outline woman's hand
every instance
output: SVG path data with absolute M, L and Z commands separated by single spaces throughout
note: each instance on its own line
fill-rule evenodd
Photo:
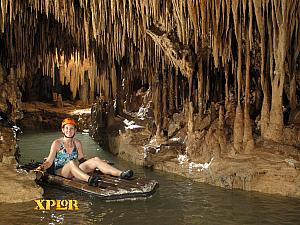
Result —
M 32 171 L 34 171 L 36 175 L 36 180 L 39 180 L 43 177 L 45 173 L 45 169 L 43 164 L 41 165 Z
M 84 158 L 80 158 L 79 160 L 78 158 L 79 164 L 81 164 L 86 161 L 88 161 Z
M 42 164 L 39 166 L 35 169 L 34 168 L 34 172 L 40 172 L 44 173 L 45 169 L 44 165 Z

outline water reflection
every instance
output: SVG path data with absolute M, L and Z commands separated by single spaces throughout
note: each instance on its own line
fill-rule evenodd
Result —
M 224 225 L 241 224 L 278 224 L 289 225 L 300 224 L 300 200 L 270 195 L 265 195 L 259 193 L 227 190 L 193 182 L 187 179 L 178 176 L 157 171 L 153 171 L 139 167 L 114 157 L 101 149 L 86 135 L 78 135 L 77 137 L 82 141 L 87 156 L 99 156 L 114 162 L 117 167 L 124 168 L 133 168 L 138 176 L 144 176 L 158 180 L 160 184 L 158 191 L 153 197 L 145 200 L 112 202 L 107 202 L 98 199 L 94 196 L 90 196 L 82 193 L 72 192 L 51 187 L 45 187 L 44 199 L 74 199 L 78 200 L 79 211 L 36 211 L 32 209 L 36 206 L 34 202 L 19 204 L 0 204 L 0 224 L 94 224 L 151 225 L 155 224 L 159 225 L 188 224 L 220 224 Z M 21 138 L 20 144 L 22 157 L 23 162 L 43 157 L 48 153 L 50 146 L 52 140 L 60 136 L 60 133 L 44 133 L 46 134 L 25 133 Z

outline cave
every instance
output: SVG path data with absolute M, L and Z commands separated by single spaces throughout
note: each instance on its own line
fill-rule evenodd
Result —
M 299 172 L 300 158 L 300 30 L 300 1 L 284 1 L 192 0 L 175 1 L 79 0 L 70 1 L 54 0 L 0 0 L 0 126 L 26 125 L 26 103 L 35 102 L 47 103 L 50 107 L 63 109 L 67 105 L 92 108 L 92 112 L 86 126 L 91 127 L 91 134 L 115 154 L 142 165 L 162 169 L 167 161 L 185 155 L 190 161 L 201 163 L 218 160 L 228 166 L 228 157 L 238 157 L 242 155 L 255 155 L 262 147 L 269 153 L 282 155 L 288 159 L 293 158 L 292 168 Z M 132 120 L 146 128 L 130 133 L 134 153 L 122 148 L 120 142 L 126 130 L 120 118 Z M 227 180 L 213 181 L 206 177 L 203 181 L 214 185 L 234 187 L 234 183 Z M 45 125 L 38 125 L 35 129 L 52 127 Z M 100 137 L 109 138 L 105 145 Z M 184 172 L 176 171 L 181 175 L 190 176 Z M 240 184 L 236 188 L 247 189 Z M 239 176 L 233 171 L 230 176 Z M 58 125 L 61 118 L 55 118 Z M 145 146 L 145 153 L 139 148 Z M 6 151 L 1 149 L 1 157 Z M 159 148 L 159 154 L 153 150 Z

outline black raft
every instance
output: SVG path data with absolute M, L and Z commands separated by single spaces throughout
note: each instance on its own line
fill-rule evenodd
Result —
M 99 171 L 97 170 L 93 173 L 98 173 L 102 179 L 97 187 L 90 186 L 85 182 L 73 179 L 68 179 L 57 175 L 53 175 L 46 172 L 44 173 L 38 172 L 36 182 L 41 185 L 48 184 L 54 185 L 57 187 L 70 189 L 70 190 L 83 192 L 99 197 L 100 199 L 109 200 L 137 199 L 141 199 L 149 197 L 153 195 L 156 191 L 159 185 L 157 181 L 139 177 L 134 177 L 128 180 L 122 179 L 108 175 L 104 175 Z M 27 171 L 33 170 L 38 167 L 42 163 L 32 162 L 25 165 L 18 167 Z

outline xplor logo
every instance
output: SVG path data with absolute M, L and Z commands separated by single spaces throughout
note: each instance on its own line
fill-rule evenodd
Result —
M 48 210 L 57 210 L 61 211 L 65 210 L 71 211 L 75 210 L 79 210 L 78 205 L 78 201 L 76 200 L 53 200 L 37 199 L 39 200 L 34 200 L 36 204 L 36 207 L 33 209 L 36 210 L 43 210 L 41 211 Z

